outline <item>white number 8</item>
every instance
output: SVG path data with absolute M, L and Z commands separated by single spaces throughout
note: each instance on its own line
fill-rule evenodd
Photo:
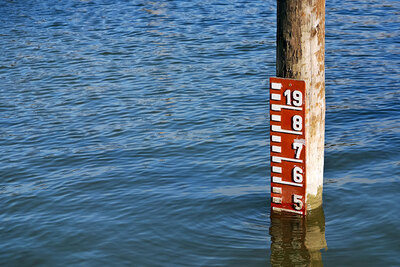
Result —
M 292 126 L 293 130 L 297 131 L 301 131 L 302 129 L 302 117 L 299 115 L 294 115 L 292 118 Z

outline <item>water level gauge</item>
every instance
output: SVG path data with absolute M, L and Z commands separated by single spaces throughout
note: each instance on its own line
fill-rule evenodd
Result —
M 280 211 L 306 215 L 306 158 L 305 125 L 305 81 L 279 78 L 270 78 L 270 138 L 271 160 L 271 206 L 273 211 Z

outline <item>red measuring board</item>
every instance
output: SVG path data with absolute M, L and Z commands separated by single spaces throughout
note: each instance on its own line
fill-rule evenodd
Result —
M 294 213 L 304 215 L 306 214 L 306 170 L 305 113 L 305 81 L 270 77 L 270 138 L 271 160 L 271 207 L 273 211 L 281 211 Z

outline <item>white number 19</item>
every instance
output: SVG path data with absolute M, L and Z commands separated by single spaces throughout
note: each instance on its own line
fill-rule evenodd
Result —
M 302 94 L 301 92 L 296 90 L 291 94 L 291 89 L 290 91 L 289 89 L 284 92 L 284 96 L 286 97 L 286 104 L 289 105 L 293 104 L 295 106 L 300 107 L 302 104 Z M 293 101 L 291 101 L 291 97 L 293 97 Z

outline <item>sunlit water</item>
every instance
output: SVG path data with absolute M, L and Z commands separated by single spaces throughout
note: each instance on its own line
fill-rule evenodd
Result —
M 275 1 L 139 1 L 56 1 L 52 0 L 20 1 L 0 1 L 0 179 L 0 266 L 69 265 L 92 266 L 307 266 L 400 266 L 400 239 L 399 210 L 400 171 L 400 2 L 396 0 L 364 1 L 327 1 L 326 30 L 326 130 L 324 207 L 306 220 L 287 217 L 269 217 L 268 77 L 275 76 Z

